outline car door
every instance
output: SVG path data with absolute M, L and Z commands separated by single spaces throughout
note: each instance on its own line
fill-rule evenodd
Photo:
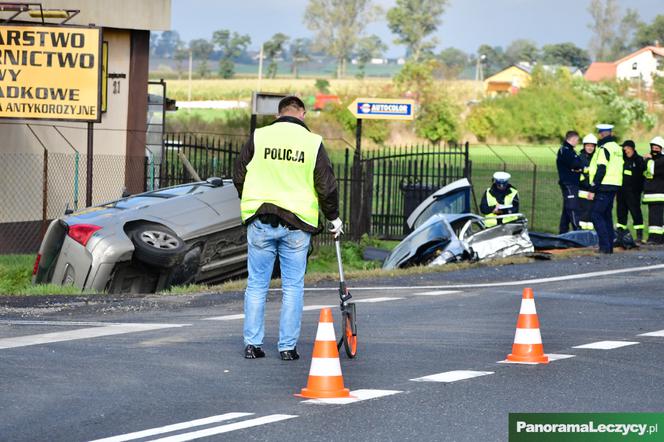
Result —
M 434 214 L 453 214 L 470 213 L 471 191 L 472 187 L 469 181 L 465 177 L 447 185 L 438 190 L 426 199 L 411 213 L 406 222 L 410 229 L 416 229 Z

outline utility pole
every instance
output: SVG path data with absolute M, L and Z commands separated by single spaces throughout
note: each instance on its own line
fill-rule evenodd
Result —
M 258 81 L 257 90 L 260 91 L 261 89 L 262 74 L 263 66 L 264 48 L 264 44 L 261 44 L 261 46 L 259 54 L 259 58 L 258 77 Z
M 193 51 L 189 50 L 189 56 L 188 77 L 188 101 L 191 101 L 192 95 L 192 78 L 193 58 L 192 52 Z

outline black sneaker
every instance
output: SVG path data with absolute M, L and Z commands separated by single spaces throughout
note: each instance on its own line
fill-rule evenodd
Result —
M 245 359 L 254 359 L 261 358 L 265 357 L 265 352 L 260 348 L 262 347 L 258 347 L 251 345 L 246 345 L 244 355 Z
M 281 351 L 280 354 L 282 360 L 284 361 L 297 360 L 299 359 L 299 355 L 297 352 L 296 348 L 290 350 Z

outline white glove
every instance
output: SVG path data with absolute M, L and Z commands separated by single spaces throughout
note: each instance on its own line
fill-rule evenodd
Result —
M 328 230 L 335 236 L 333 237 L 338 238 L 342 233 L 343 235 L 343 223 L 341 219 L 340 218 L 336 218 L 335 220 L 330 221 L 332 227 Z

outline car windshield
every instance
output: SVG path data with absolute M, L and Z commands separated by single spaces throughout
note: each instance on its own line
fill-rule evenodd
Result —
M 209 188 L 209 186 L 198 184 L 194 184 L 192 185 L 186 185 L 168 188 L 152 192 L 129 197 L 112 203 L 107 204 L 103 207 L 122 209 L 128 209 L 143 205 L 155 203 L 156 199 L 167 199 L 194 193 L 198 190 Z
M 436 214 L 450 214 L 465 213 L 469 211 L 468 193 L 467 189 L 461 189 L 457 191 L 443 196 L 439 198 L 435 198 L 433 202 L 424 210 L 416 220 L 413 226 L 415 229 L 421 225 L 433 215 Z

